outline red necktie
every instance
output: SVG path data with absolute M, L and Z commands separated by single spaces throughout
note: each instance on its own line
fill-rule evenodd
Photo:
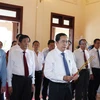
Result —
M 84 58 L 84 62 L 86 62 L 87 61 L 84 49 L 83 52 Z M 88 65 L 84 66 L 87 68 L 88 68 Z
M 100 59 L 99 50 L 97 50 L 98 59 L 99 61 L 99 66 L 100 64 Z
M 26 52 L 24 50 L 23 54 L 23 58 L 24 66 L 24 70 L 25 76 L 29 76 L 29 73 L 28 66 L 25 54 Z

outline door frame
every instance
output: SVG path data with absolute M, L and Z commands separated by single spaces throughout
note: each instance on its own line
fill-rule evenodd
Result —
M 72 52 L 74 49 L 74 25 L 75 17 L 73 16 L 65 15 L 51 12 L 51 17 L 50 30 L 50 39 L 53 39 L 54 34 L 52 34 L 52 27 L 56 27 L 65 28 L 69 28 L 69 36 L 70 34 L 69 38 L 71 35 L 72 39 L 71 37 L 70 39 L 72 43 Z M 53 19 L 54 18 L 55 18 L 59 19 L 59 23 L 58 24 L 52 23 Z M 69 21 L 69 25 L 64 25 L 63 22 L 64 20 L 68 20 Z
M 0 15 L 0 20 L 14 21 L 21 23 L 20 24 L 20 32 L 22 35 L 22 28 L 23 24 L 22 26 L 23 20 L 23 6 L 14 5 L 5 3 L 0 3 L 0 9 L 12 11 L 15 11 L 16 13 L 16 17 L 14 17 L 4 16 Z

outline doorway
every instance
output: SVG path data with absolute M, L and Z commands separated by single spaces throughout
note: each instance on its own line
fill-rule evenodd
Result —
M 0 3 L 0 40 L 3 44 L 3 48 L 1 48 L 5 51 L 8 51 L 10 49 L 12 41 L 16 39 L 16 35 L 20 33 L 22 33 L 22 26 L 23 12 L 23 7 L 21 6 L 14 5 L 10 4 Z

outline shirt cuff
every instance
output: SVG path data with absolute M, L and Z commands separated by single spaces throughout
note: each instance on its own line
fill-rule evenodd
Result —
M 34 80 L 36 79 L 32 78 L 32 84 L 35 84 L 35 81 Z
M 12 83 L 10 82 L 8 82 L 8 87 L 12 87 Z

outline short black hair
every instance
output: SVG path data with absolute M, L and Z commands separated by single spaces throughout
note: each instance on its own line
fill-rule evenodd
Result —
M 100 41 L 99 37 L 98 39 L 97 37 L 94 41 L 94 45 L 97 41 Z
M 55 40 L 56 40 L 57 43 L 59 41 L 61 36 L 68 36 L 64 33 L 58 33 L 56 36 Z
M 13 43 L 18 42 L 14 40 L 13 42 L 12 40 L 12 46 L 13 44 Z
M 73 43 L 69 40 L 67 41 L 71 44 Z
M 40 45 L 39 41 L 35 40 L 36 41 L 33 41 L 32 45 L 34 45 L 34 43 L 39 43 Z
M 86 39 L 81 39 L 79 40 L 79 44 L 80 46 L 82 41 L 86 41 L 87 43 Z
M 28 38 L 29 38 L 29 43 L 30 41 L 30 37 L 27 35 L 21 35 L 19 38 L 19 42 L 21 43 L 23 39 Z
M 19 38 L 22 34 L 17 34 L 16 37 L 17 41 Z
M 49 40 L 48 42 L 48 46 L 50 43 L 55 43 L 55 41 L 53 40 Z

